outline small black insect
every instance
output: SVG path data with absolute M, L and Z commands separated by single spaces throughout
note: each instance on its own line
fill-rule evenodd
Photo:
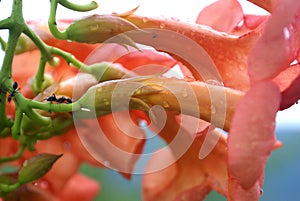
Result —
M 52 103 L 52 102 L 63 103 L 72 103 L 72 99 L 68 98 L 67 98 L 63 96 L 59 98 L 57 98 L 55 94 L 52 94 L 52 95 L 48 97 L 45 99 L 44 100 L 48 101 Z
M 52 93 L 52 95 L 44 99 L 44 100 L 48 101 L 52 103 L 53 102 L 57 102 L 57 98 L 54 93 L 53 95 Z
M 64 102 L 68 103 L 72 103 L 72 99 L 64 97 L 63 95 L 62 97 L 58 98 L 57 101 L 59 103 L 66 103 Z
M 9 95 L 7 99 L 8 102 L 10 103 L 15 94 L 18 87 L 18 83 L 16 82 L 14 82 L 13 85 L 13 90 Z

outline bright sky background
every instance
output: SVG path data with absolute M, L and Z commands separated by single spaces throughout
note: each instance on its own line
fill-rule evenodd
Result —
M 136 13 L 151 16 L 157 16 L 174 17 L 184 21 L 188 21 L 193 22 L 196 18 L 200 10 L 216 0 L 197 0 L 199 1 L 191 0 L 96 0 L 99 5 L 99 9 L 86 13 L 80 13 L 71 11 L 60 6 L 59 5 L 57 18 L 76 18 L 91 14 L 102 14 L 115 12 L 120 13 L 125 12 L 134 8 L 138 5 L 140 6 Z M 24 7 L 23 12 L 26 20 L 47 20 L 50 8 L 50 0 L 23 0 Z M 278 120 L 286 122 L 300 123 L 300 106 L 297 106 L 278 114 Z M 3 19 L 9 16 L 11 11 L 11 6 L 12 0 L 1 0 L 0 5 L 0 19 Z M 253 12 L 253 7 L 248 4 L 246 0 L 239 0 L 245 5 L 243 8 L 245 12 Z M 73 0 L 73 2 L 83 3 L 84 2 L 90 2 L 87 0 Z M 0 50 L 0 61 L 2 65 L 3 52 Z M 0 35 L 5 37 L 6 36 L 4 31 L 0 31 Z

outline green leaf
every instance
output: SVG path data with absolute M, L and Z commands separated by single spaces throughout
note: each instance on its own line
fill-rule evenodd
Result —
M 18 182 L 22 184 L 30 182 L 36 180 L 40 178 L 48 172 L 52 167 L 56 160 L 60 158 L 62 155 L 47 154 L 43 153 L 45 154 L 40 154 L 35 156 L 24 162 L 22 167 L 19 171 Z

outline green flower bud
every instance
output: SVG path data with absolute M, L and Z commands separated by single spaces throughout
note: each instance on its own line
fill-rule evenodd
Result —
M 39 86 L 38 87 L 36 78 L 31 79 L 30 86 L 31 84 L 31 88 L 35 95 L 36 94 L 37 94 L 44 90 L 54 83 L 54 79 L 53 79 L 52 75 L 48 74 L 44 74 L 44 80 L 41 86 Z
M 110 80 L 119 79 L 126 77 L 126 75 L 129 75 L 129 77 L 132 73 L 120 65 L 107 62 L 102 62 L 100 63 L 92 64 L 86 68 L 86 72 L 92 74 L 97 80 L 97 81 L 101 82 Z
M 52 167 L 52 165 L 63 155 L 43 154 L 39 154 L 27 160 L 23 163 L 23 165 L 19 171 L 18 182 L 18 183 L 22 184 L 30 182 L 38 179 L 45 175 Z
M 34 44 L 30 38 L 23 34 L 19 37 L 15 51 L 15 54 L 20 54 L 25 52 L 30 51 L 36 48 L 35 44 Z
M 60 65 L 60 59 L 57 57 L 53 57 L 52 59 L 47 62 L 51 65 L 51 66 L 56 67 Z
M 113 15 L 94 15 L 89 17 L 78 20 L 74 22 L 67 28 L 65 32 L 68 39 L 74 41 L 94 44 L 95 43 L 117 43 L 123 45 L 128 45 L 137 48 L 135 44 L 128 36 L 124 34 L 128 31 L 136 30 L 141 31 L 137 26 L 130 22 L 120 17 Z

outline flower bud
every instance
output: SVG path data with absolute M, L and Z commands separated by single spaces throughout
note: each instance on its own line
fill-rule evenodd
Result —
M 44 175 L 50 170 L 52 166 L 62 155 L 44 154 L 40 154 L 35 156 L 24 162 L 19 172 L 18 182 L 22 184 L 30 182 L 36 180 L 40 178 Z
M 135 43 L 125 34 L 125 32 L 135 30 L 141 30 L 137 26 L 130 22 L 120 17 L 112 15 L 92 15 L 92 16 L 75 21 L 66 29 L 67 38 L 74 41 L 88 43 L 92 44 L 97 43 L 117 43 L 123 45 L 128 45 L 136 47 Z
M 44 74 L 44 80 L 41 86 L 39 86 L 38 87 L 36 78 L 31 79 L 30 83 L 32 91 L 35 93 L 33 94 L 37 94 L 42 91 L 43 91 L 47 88 L 54 83 L 54 79 L 53 79 L 52 75 L 48 74 Z
M 30 51 L 36 48 L 35 44 L 32 41 L 29 37 L 23 34 L 19 37 L 15 51 L 15 54 L 21 54 L 25 52 Z
M 126 75 L 130 75 L 134 74 L 130 72 L 129 71 L 119 64 L 115 64 L 107 62 L 102 62 L 100 63 L 93 64 L 87 67 L 86 70 L 86 71 L 94 76 L 97 80 L 97 81 L 101 82 L 110 80 L 119 79 L 126 77 Z

